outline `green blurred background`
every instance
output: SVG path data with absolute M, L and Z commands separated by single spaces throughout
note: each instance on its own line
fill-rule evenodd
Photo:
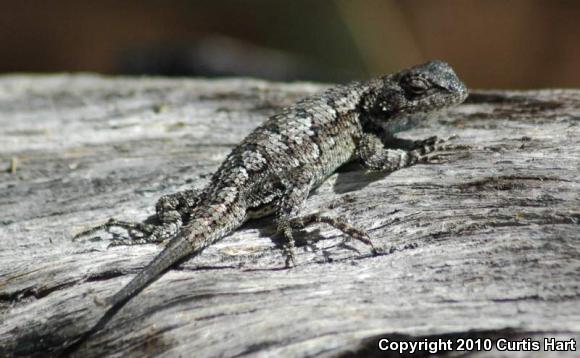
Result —
M 341 82 L 389 72 L 434 58 L 450 62 L 471 87 L 490 88 L 580 87 L 580 0 L 342 0 L 294 0 L 290 1 L 242 0 L 195 1 L 191 0 L 108 0 L 92 1 L 70 0 L 40 1 L 0 1 L 0 72 L 42 72 L 89 71 L 110 74 L 219 77 L 224 76 L 250 76 L 278 80 L 308 80 Z

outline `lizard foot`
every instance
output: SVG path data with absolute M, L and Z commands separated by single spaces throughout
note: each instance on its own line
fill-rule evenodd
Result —
M 413 142 L 413 147 L 410 149 L 420 155 L 425 155 L 437 151 L 451 149 L 459 148 L 463 149 L 465 146 L 450 144 L 450 141 L 458 138 L 457 134 L 452 136 L 445 138 L 440 138 L 436 136 L 432 136 L 427 138 L 423 140 L 418 140 Z
M 278 230 L 283 236 L 285 240 L 282 249 L 284 255 L 286 259 L 285 266 L 288 268 L 292 267 L 296 265 L 295 242 L 292 232 L 294 230 L 300 230 L 305 228 L 310 225 L 317 223 L 325 223 L 336 228 L 347 235 L 343 243 L 348 242 L 351 238 L 359 241 L 371 247 L 371 251 L 374 255 L 378 254 L 378 250 L 374 246 L 367 232 L 361 229 L 359 229 L 342 220 L 322 215 L 318 213 L 314 213 L 305 216 L 293 218 L 289 220 L 280 222 L 278 226 Z
M 377 249 L 375 248 L 371 239 L 367 232 L 352 225 L 343 220 L 322 215 L 319 213 L 313 213 L 305 216 L 293 218 L 288 221 L 290 229 L 303 229 L 308 226 L 317 223 L 325 223 L 341 231 L 346 234 L 345 243 L 351 239 L 359 241 L 371 247 L 371 251 L 374 255 L 378 253 Z
M 126 230 L 128 237 L 119 237 L 119 235 L 113 234 L 113 240 L 109 245 L 109 247 L 126 245 L 135 245 L 151 243 L 161 243 L 171 236 L 177 229 L 172 227 L 174 225 L 158 225 L 143 223 L 118 220 L 114 218 L 110 218 L 107 222 L 76 234 L 73 238 L 73 241 L 81 237 L 88 236 L 102 230 L 111 233 L 111 229 L 116 227 Z
M 278 232 L 282 234 L 284 241 L 282 248 L 283 254 L 285 258 L 285 267 L 288 268 L 292 267 L 296 265 L 295 258 L 295 241 L 292 233 L 292 229 L 290 221 L 286 220 L 281 220 L 278 224 Z
M 428 163 L 438 162 L 443 158 L 455 155 L 454 152 L 462 150 L 471 149 L 471 146 L 462 144 L 456 144 L 448 143 L 452 140 L 458 138 L 457 134 L 444 139 L 439 138 L 435 136 L 422 140 L 416 141 L 413 150 L 410 152 L 415 154 L 418 159 L 418 161 Z

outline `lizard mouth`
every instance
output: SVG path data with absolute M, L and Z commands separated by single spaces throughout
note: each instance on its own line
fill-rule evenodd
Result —
M 411 113 L 419 113 L 435 111 L 451 106 L 462 103 L 468 97 L 468 91 L 463 83 L 456 83 L 452 88 L 448 89 L 448 93 L 442 96 L 440 92 L 434 91 L 419 99 L 412 101 L 407 105 L 401 108 L 399 112 L 404 115 Z
M 420 100 L 418 100 L 398 109 L 395 115 L 394 115 L 387 120 L 382 122 L 382 126 L 387 132 L 395 133 L 407 130 L 415 127 L 423 121 L 424 121 L 427 114 L 432 115 L 436 113 L 444 111 L 450 106 L 462 103 L 468 97 L 468 92 L 464 85 L 460 89 L 446 96 L 428 96 Z

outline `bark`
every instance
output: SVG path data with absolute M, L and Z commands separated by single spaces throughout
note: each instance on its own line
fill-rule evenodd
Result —
M 426 117 L 419 127 L 399 134 L 406 139 L 456 135 L 457 149 L 440 153 L 433 161 L 390 173 L 368 173 L 358 165 L 348 165 L 311 194 L 302 213 L 319 211 L 344 218 L 357 227 L 365 228 L 386 253 L 375 257 L 359 242 L 346 242 L 339 231 L 321 224 L 299 233 L 297 267 L 286 270 L 270 218 L 254 221 L 170 271 L 125 305 L 104 327 L 85 342 L 75 354 L 80 357 L 119 356 L 345 356 L 378 354 L 378 339 L 430 341 L 465 338 L 530 340 L 580 338 L 580 90 L 544 90 L 523 92 L 474 91 L 466 103 L 450 111 Z M 104 313 L 103 301 L 119 290 L 162 249 L 155 245 L 107 248 L 112 236 L 104 232 L 72 242 L 72 235 L 112 217 L 140 221 L 153 214 L 159 196 L 192 187 L 201 189 L 231 148 L 271 113 L 325 87 L 306 83 L 284 84 L 245 79 L 212 80 L 107 78 L 89 75 L 3 76 L 0 80 L 0 356 L 53 356 L 93 326 Z M 555 354 L 540 350 L 536 356 Z M 473 356 L 496 356 L 485 352 Z

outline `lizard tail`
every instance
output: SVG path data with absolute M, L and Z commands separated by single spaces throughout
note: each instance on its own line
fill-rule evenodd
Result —
M 120 305 L 127 301 L 145 288 L 149 284 L 170 268 L 184 259 L 197 251 L 192 247 L 191 243 L 180 235 L 170 241 L 161 253 L 145 268 L 140 272 L 124 287 L 114 295 L 106 300 L 107 306 L 112 307 Z
M 191 255 L 200 253 L 204 248 L 219 240 L 231 232 L 243 222 L 244 210 L 232 210 L 227 218 L 223 215 L 219 220 L 228 224 L 219 226 L 209 225 L 205 219 L 195 219 L 190 223 L 182 228 L 181 232 L 171 240 L 162 252 L 123 288 L 113 296 L 106 300 L 107 306 L 105 313 L 95 325 L 83 334 L 57 355 L 61 357 L 67 357 L 71 355 L 92 335 L 103 328 L 108 322 L 129 300 L 140 292 L 170 268 Z
M 193 220 L 187 225 L 182 228 L 179 234 L 170 241 L 162 252 L 149 264 L 140 272 L 123 288 L 113 296 L 107 299 L 107 306 L 112 307 L 119 306 L 126 302 L 141 291 L 171 267 L 179 263 L 185 259 L 195 254 L 199 254 L 204 248 L 218 241 L 241 225 L 243 221 L 244 210 L 231 210 L 224 214 L 218 221 L 226 224 L 218 225 L 208 225 L 207 219 L 202 217 Z M 206 212 L 214 212 L 215 208 L 211 206 L 199 211 Z
M 106 301 L 107 305 L 106 311 L 95 325 L 72 342 L 67 347 L 66 342 L 64 348 L 57 356 L 62 358 L 71 356 L 91 336 L 96 332 L 102 329 L 111 319 L 124 305 L 129 300 L 143 289 L 171 266 L 188 255 L 193 253 L 191 245 L 185 240 L 180 240 L 180 235 L 170 242 L 166 248 L 154 259 L 152 263 L 128 283 L 123 289 Z

